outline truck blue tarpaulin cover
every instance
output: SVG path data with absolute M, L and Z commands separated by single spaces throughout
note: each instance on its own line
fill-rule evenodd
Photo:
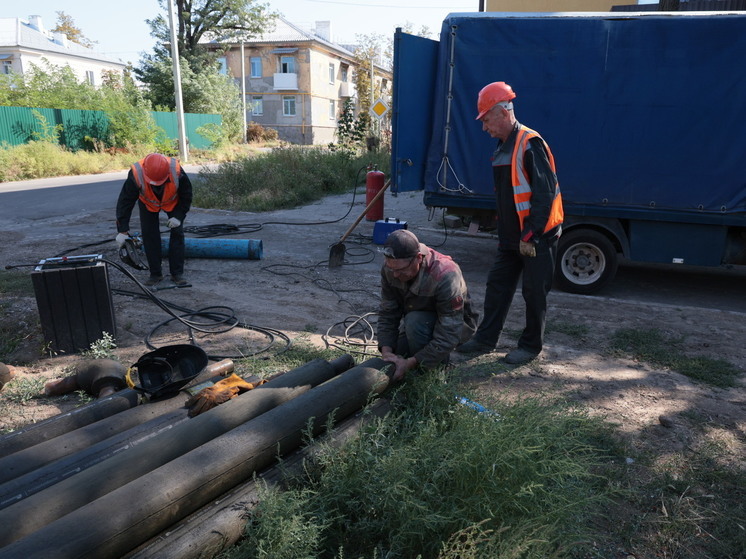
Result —
M 423 145 L 423 136 L 429 136 L 425 161 L 415 154 L 411 174 L 400 173 L 400 189 L 412 189 L 414 180 L 424 181 L 425 192 L 444 200 L 451 196 L 486 200 L 493 197 L 490 158 L 496 144 L 475 119 L 478 91 L 491 81 L 507 81 L 518 95 L 514 102 L 517 120 L 543 135 L 555 155 L 560 186 L 566 203 L 631 206 L 724 213 L 746 213 L 746 149 L 721 150 L 722 145 L 746 146 L 746 14 L 700 15 L 570 14 L 451 14 L 444 20 L 439 44 L 422 52 L 433 52 L 435 72 L 421 70 L 430 62 L 408 60 L 412 68 L 395 70 L 423 73 L 422 89 L 431 93 L 430 123 L 407 126 L 406 114 L 395 115 L 394 162 L 399 166 L 407 157 L 407 146 Z M 395 85 L 394 96 L 406 97 Z

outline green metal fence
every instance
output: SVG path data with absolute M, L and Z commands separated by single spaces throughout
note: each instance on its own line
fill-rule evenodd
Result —
M 73 150 L 84 149 L 92 144 L 86 138 L 106 138 L 108 129 L 108 119 L 105 112 L 99 111 L 0 106 L 0 145 L 20 145 L 36 139 L 53 130 L 55 126 L 60 126 L 59 143 Z M 184 113 L 186 134 L 190 146 L 199 149 L 210 148 L 211 141 L 197 133 L 197 128 L 207 123 L 222 124 L 222 116 L 215 114 Z M 161 128 L 169 139 L 178 140 L 177 114 L 170 112 L 151 112 L 157 126 Z

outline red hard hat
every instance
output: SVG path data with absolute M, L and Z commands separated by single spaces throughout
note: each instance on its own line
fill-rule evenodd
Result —
M 487 112 L 498 103 L 513 100 L 516 96 L 510 85 L 501 81 L 491 83 L 482 88 L 478 96 L 478 111 L 477 120 L 481 119 Z
M 145 157 L 142 165 L 146 183 L 153 185 L 158 185 L 162 184 L 168 179 L 170 171 L 170 166 L 168 158 L 161 154 L 157 153 L 151 153 Z

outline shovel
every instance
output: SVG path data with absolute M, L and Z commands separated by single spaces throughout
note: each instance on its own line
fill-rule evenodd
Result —
M 328 264 L 328 268 L 337 268 L 342 266 L 344 262 L 345 252 L 345 248 L 344 241 L 384 193 L 390 184 L 391 180 L 389 179 L 366 207 L 361 214 L 338 241 L 331 246 Z

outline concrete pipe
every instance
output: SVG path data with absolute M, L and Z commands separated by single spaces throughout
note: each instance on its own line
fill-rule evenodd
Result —
M 388 387 L 389 377 L 378 368 L 358 366 L 319 386 L 227 432 L 223 435 L 103 496 L 30 534 L 0 550 L 0 556 L 48 559 L 78 557 L 119 557 L 247 479 L 281 455 L 299 447 L 306 432 L 320 434 L 331 419 L 339 421 L 364 406 L 372 394 L 379 394 Z M 240 401 L 239 397 L 190 421 L 219 412 Z M 15 530 L 2 519 L 5 531 Z M 381 360 L 376 359 L 382 368 L 387 365 Z
M 299 449 L 283 459 L 282 464 L 269 467 L 258 475 L 259 483 L 254 479 L 242 483 L 181 521 L 171 526 L 132 552 L 126 555 L 126 559 L 162 559 L 167 558 L 190 559 L 202 559 L 206 557 L 217 557 L 220 552 L 235 544 L 243 535 L 247 520 L 247 513 L 258 503 L 260 490 L 263 485 L 279 486 L 290 477 L 301 476 L 309 460 L 313 460 L 322 448 L 329 450 L 338 448 L 357 435 L 361 427 L 374 419 L 383 417 L 391 409 L 386 399 L 379 399 L 366 408 L 365 412 L 359 412 L 339 423 L 329 434 L 313 444 Z
M 139 396 L 134 390 L 126 389 L 104 398 L 99 399 L 86 405 L 28 426 L 3 436 L 0 440 L 0 457 L 6 456 L 24 449 L 54 438 L 60 435 L 100 420 L 136 406 L 139 401 Z
M 109 438 L 182 407 L 189 396 L 189 392 L 183 392 L 172 398 L 152 402 L 122 411 L 114 415 L 22 450 L 0 459 L 0 509 L 22 498 L 17 492 L 17 488 L 10 489 L 6 487 L 8 482 L 57 460 L 90 447 Z M 227 359 L 205 368 L 197 378 L 197 382 L 233 371 L 234 365 L 231 360 Z M 99 371 L 110 371 L 110 365 L 86 367 L 81 370 L 94 371 L 92 376 L 99 376 Z M 8 501 L 8 493 L 15 494 L 12 501 Z M 122 368 L 124 376 L 124 367 L 117 363 Z M 152 427 L 157 429 L 157 423 Z M 71 470 L 68 475 L 75 473 Z
M 92 467 L 28 497 L 0 511 L 0 545 L 6 545 L 39 529 L 49 523 L 137 478 L 170 461 L 246 422 L 332 378 L 353 363 L 351 356 L 347 355 L 330 363 L 322 359 L 318 359 L 284 374 L 213 409 L 178 425 Z

